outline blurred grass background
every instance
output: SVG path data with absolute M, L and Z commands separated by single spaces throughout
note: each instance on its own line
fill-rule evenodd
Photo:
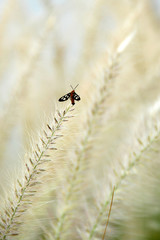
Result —
M 82 215 L 80 221 L 72 222 L 70 237 L 64 235 L 58 239 L 88 239 L 87 231 L 95 220 L 97 214 L 95 209 L 103 199 L 109 183 L 113 186 L 115 177 L 111 169 L 121 173 L 120 165 L 126 165 L 126 155 L 138 148 L 135 142 L 137 137 L 145 141 L 146 136 L 152 135 L 155 118 L 159 123 L 159 107 L 160 71 L 160 0 L 146 0 L 142 1 L 134 0 L 87 0 L 29 0 L 25 1 L 15 0 L 0 0 L 0 6 L 0 184 L 1 200 L 11 185 L 10 178 L 15 176 L 17 171 L 23 163 L 23 157 L 30 148 L 31 139 L 41 128 L 45 118 L 54 113 L 56 108 L 63 108 L 67 103 L 58 103 L 59 97 L 71 91 L 70 85 L 75 86 L 79 83 L 77 92 L 81 97 L 81 101 L 75 104 L 76 116 L 68 132 L 69 138 L 63 140 L 57 159 L 72 159 L 73 151 L 77 148 L 76 144 L 83 135 L 84 127 L 84 121 L 90 114 L 90 107 L 96 96 L 97 91 L 103 77 L 101 71 L 105 66 L 111 54 L 127 32 L 137 31 L 135 37 L 120 60 L 120 72 L 105 106 L 103 116 L 96 127 L 91 141 L 95 140 L 91 150 L 87 155 L 88 163 L 84 189 L 85 196 L 74 216 Z M 153 151 L 145 154 L 142 165 L 135 169 L 136 174 L 131 174 L 115 197 L 109 231 L 109 239 L 131 239 L 136 240 L 141 239 L 156 240 L 160 239 L 160 194 L 159 190 L 160 178 L 159 144 L 157 139 Z M 45 219 L 49 219 L 48 212 L 43 212 L 42 216 L 38 216 L 39 207 L 31 224 L 35 227 L 30 233 L 23 229 L 22 239 L 50 239 L 43 235 Z M 105 224 L 105 219 L 102 223 L 93 239 L 101 239 Z M 56 215 L 61 206 L 56 203 L 47 208 L 54 209 L 51 217 L 56 219 Z M 28 219 L 33 218 L 34 213 L 28 213 Z M 52 201 L 58 197 L 54 192 Z M 57 239 L 55 233 L 49 238 Z M 60 164 L 58 172 L 60 176 L 61 168 Z M 26 230 L 30 221 L 30 219 L 26 223 Z M 49 229 L 47 223 L 45 229 Z

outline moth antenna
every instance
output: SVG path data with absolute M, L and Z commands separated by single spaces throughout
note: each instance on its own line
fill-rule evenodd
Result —
M 70 86 L 72 89 L 73 90 L 74 90 L 71 84 Z
M 75 90 L 78 86 L 79 85 L 78 83 L 74 89 Z

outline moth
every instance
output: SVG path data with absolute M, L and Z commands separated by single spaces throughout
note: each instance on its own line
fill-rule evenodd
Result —
M 74 89 L 71 85 L 72 91 L 71 92 L 66 94 L 59 99 L 60 103 L 61 102 L 68 100 L 70 98 L 72 105 L 76 104 L 75 103 L 75 100 L 78 101 L 80 100 L 80 96 L 75 92 L 75 89 L 78 87 L 79 83 Z

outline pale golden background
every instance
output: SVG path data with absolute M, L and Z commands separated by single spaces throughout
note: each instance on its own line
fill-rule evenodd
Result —
M 62 131 L 63 137 L 57 141 L 57 152 L 50 155 L 55 164 L 52 170 L 46 170 L 42 190 L 34 195 L 32 207 L 28 207 L 21 221 L 20 233 L 16 236 L 12 235 L 1 239 L 46 239 L 62 240 L 91 239 L 102 239 L 109 207 L 113 185 L 116 188 L 110 221 L 107 231 L 106 239 L 125 240 L 160 240 L 160 143 L 159 139 L 160 107 L 160 0 L 151 0 L 33 0 L 0 0 L 0 180 L 1 208 L 5 207 L 6 195 L 10 195 L 13 184 L 20 171 L 24 179 L 23 170 L 24 160 L 32 150 L 30 146 L 35 144 L 42 128 L 57 110 L 63 111 L 70 102 L 59 103 L 58 98 L 71 91 L 70 85 L 74 86 L 79 85 L 75 92 L 81 96 L 81 101 L 75 103 L 74 118 L 67 123 Z M 71 172 L 79 158 L 83 160 L 82 168 L 74 183 L 74 187 L 69 202 L 65 200 L 65 193 L 71 187 L 65 185 Z M 109 83 L 106 87 L 105 102 L 99 102 L 103 89 L 103 80 L 111 68 L 112 62 L 116 65 L 111 74 Z M 131 41 L 121 54 L 117 49 L 128 36 L 132 36 Z M 96 112 L 100 110 L 94 118 L 93 106 L 97 100 Z M 102 205 L 108 201 L 108 205 L 101 209 Z M 96 225 L 94 235 L 90 234 Z M 87 135 L 87 142 L 83 143 Z

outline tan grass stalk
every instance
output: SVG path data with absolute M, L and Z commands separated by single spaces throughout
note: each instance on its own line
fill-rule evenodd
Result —
M 18 178 L 14 188 L 14 193 L 6 200 L 4 208 L 1 215 L 0 222 L 0 235 L 1 239 L 8 239 L 9 236 L 13 237 L 19 235 L 19 229 L 23 222 L 23 216 L 25 212 L 29 209 L 35 195 L 39 192 L 38 186 L 43 183 L 41 179 L 43 175 L 47 176 L 47 167 L 50 161 L 51 161 L 50 156 L 50 151 L 57 149 L 54 146 L 56 139 L 60 137 L 59 131 L 64 122 L 67 121 L 70 116 L 69 114 L 73 109 L 70 104 L 61 114 L 58 110 L 57 116 L 52 120 L 56 121 L 54 125 L 52 121 L 51 124 L 47 124 L 47 128 L 41 136 L 40 141 L 35 147 L 31 155 L 28 159 L 25 164 L 24 171 L 22 174 L 21 178 Z
M 83 178 L 83 172 L 86 167 L 87 163 L 86 155 L 89 147 L 93 148 L 90 143 L 90 138 L 92 135 L 95 124 L 99 122 L 99 117 L 107 110 L 103 108 L 105 101 L 110 93 L 111 87 L 114 83 L 114 80 L 117 75 L 117 70 L 119 65 L 118 60 L 120 56 L 132 39 L 135 33 L 131 33 L 121 42 L 112 57 L 107 70 L 107 67 L 104 71 L 104 77 L 103 82 L 99 89 L 98 96 L 96 97 L 92 107 L 91 113 L 85 125 L 85 133 L 80 145 L 77 146 L 76 149 L 75 157 L 73 161 L 73 166 L 69 170 L 69 175 L 67 178 L 67 184 L 64 188 L 64 192 L 62 193 L 63 199 L 59 206 L 60 210 L 60 214 L 58 217 L 57 223 L 54 228 L 53 238 L 56 240 L 65 239 L 67 235 L 67 230 L 69 227 L 69 220 L 72 214 L 71 212 L 75 206 L 75 199 L 77 199 L 77 195 L 79 191 L 80 186 L 79 186 Z M 64 233 L 65 230 L 65 235 Z
M 103 240 L 105 239 L 107 227 L 108 227 L 110 216 L 113 203 L 114 194 L 115 188 L 116 187 L 113 187 L 112 196 L 110 204 L 110 207 L 108 215 L 106 224 L 104 232 L 102 239 Z
M 160 131 L 159 124 L 156 124 L 152 132 L 154 132 L 154 133 L 151 137 L 150 134 L 146 137 L 146 141 L 144 142 L 142 136 L 142 139 L 138 138 L 137 140 L 139 144 L 139 152 L 136 148 L 136 151 L 133 151 L 132 154 L 129 154 L 128 159 L 128 164 L 125 168 L 123 165 L 123 161 L 121 161 L 121 166 L 122 168 L 118 171 L 122 174 L 119 175 L 116 171 L 114 171 L 116 176 L 115 188 L 115 192 L 120 189 L 122 181 L 127 178 L 127 176 L 131 175 L 132 174 L 132 170 L 137 166 L 138 162 L 139 164 L 142 160 L 144 155 L 150 151 L 152 151 L 152 146 L 160 137 Z M 97 214 L 97 216 L 94 223 L 90 229 L 89 231 L 88 238 L 89 240 L 94 239 L 99 226 L 101 223 L 108 206 L 110 202 L 110 200 L 112 196 L 112 191 L 110 191 L 109 196 L 102 205 L 102 206 Z M 143 134 L 146 136 L 146 133 Z

